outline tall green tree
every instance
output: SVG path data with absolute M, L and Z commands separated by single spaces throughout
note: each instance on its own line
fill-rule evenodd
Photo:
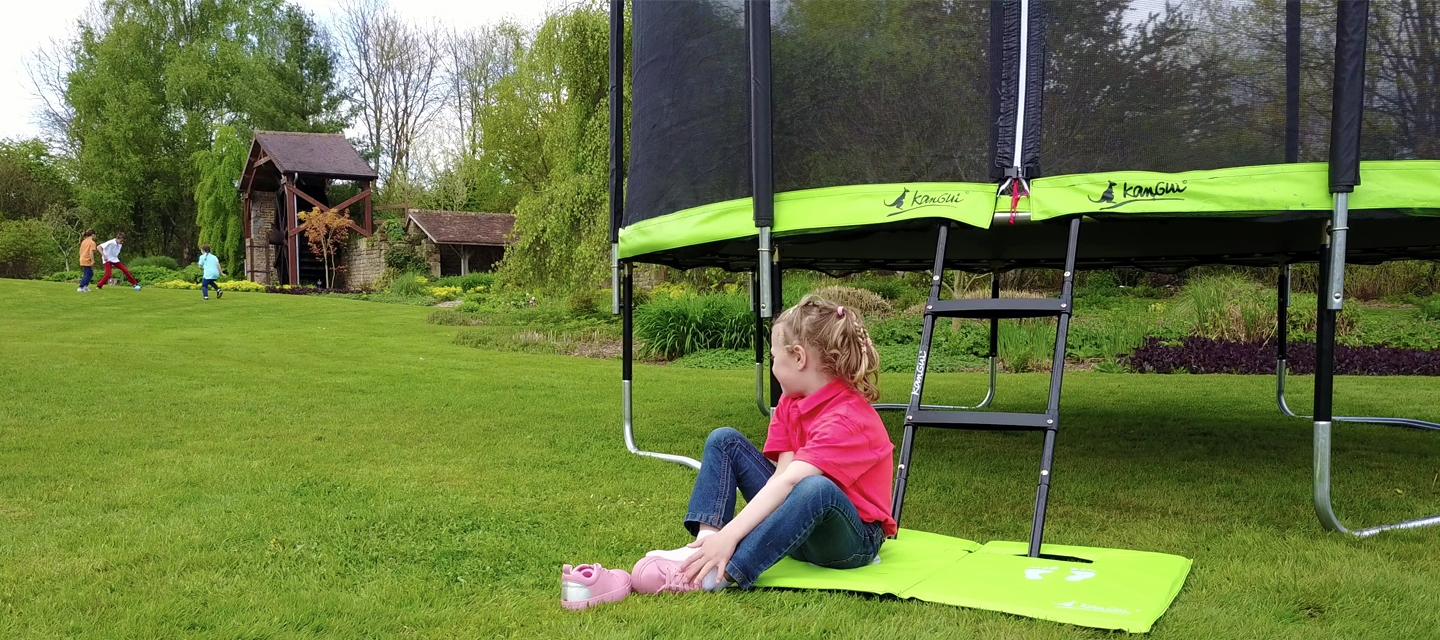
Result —
M 499 82 L 497 104 L 485 110 L 481 120 L 483 156 L 517 193 L 515 237 L 501 266 L 512 282 L 557 289 L 591 286 L 603 278 L 608 260 L 608 16 L 601 5 L 594 3 L 549 16 L 530 45 L 517 57 L 516 71 Z M 623 119 L 628 129 L 630 103 L 626 101 Z M 630 88 L 626 74 L 625 93 Z
M 240 198 L 235 185 L 240 178 L 248 155 L 249 140 L 238 133 L 234 127 L 222 124 L 216 131 L 211 149 L 196 152 L 192 159 L 199 178 L 195 191 L 197 210 L 196 223 L 199 228 L 199 244 L 210 244 L 214 254 L 223 262 L 228 273 L 237 274 L 243 269 L 244 251 L 244 232 Z
M 51 154 L 43 142 L 39 140 L 7 141 L 0 139 L 0 211 L 10 217 L 24 219 L 40 219 L 51 207 L 68 207 L 73 197 L 72 187 L 63 167 L 63 160 Z
M 74 51 L 76 57 L 65 98 L 73 110 L 72 136 L 78 143 L 79 202 L 95 213 L 102 229 L 127 228 L 138 253 L 165 253 L 189 258 L 199 234 L 194 193 L 199 176 L 192 156 L 212 147 L 212 135 L 221 123 L 246 133 L 254 127 L 337 131 L 343 122 L 338 91 L 328 74 L 333 55 L 327 40 L 306 14 L 278 0 L 106 0 L 93 22 L 82 22 Z

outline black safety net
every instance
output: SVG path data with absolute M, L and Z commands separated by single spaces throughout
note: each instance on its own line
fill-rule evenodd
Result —
M 776 192 L 842 185 L 929 181 L 988 181 L 991 143 L 990 38 L 989 1 L 777 0 L 773 5 L 772 41 L 775 187 Z
M 1287 126 L 1287 25 L 1286 1 L 1147 0 L 1066 0 L 1049 3 L 1048 50 L 1041 157 L 1046 175 L 1126 170 L 1171 172 L 1285 162 Z M 1300 84 L 1299 159 L 1323 160 L 1328 136 L 1329 78 L 1333 44 L 1334 8 L 1306 2 L 1300 8 L 1298 69 Z
M 647 0 L 633 3 L 632 120 L 624 224 L 706 204 L 749 196 L 748 55 L 746 45 L 743 4 L 738 0 Z
M 1440 159 L 1440 3 L 1435 0 L 1373 0 L 1370 6 L 1367 44 L 1365 117 L 1362 127 L 1360 153 L 1363 160 Z

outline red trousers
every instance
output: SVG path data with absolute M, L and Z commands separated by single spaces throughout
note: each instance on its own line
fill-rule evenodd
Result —
M 98 288 L 103 288 L 110 280 L 112 273 L 112 267 L 118 268 L 126 277 L 133 286 L 139 284 L 122 262 L 106 262 L 104 275 L 97 285 Z

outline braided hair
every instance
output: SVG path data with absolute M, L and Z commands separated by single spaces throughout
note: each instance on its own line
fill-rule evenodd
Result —
M 879 358 L 860 314 L 852 308 L 841 306 L 827 299 L 811 294 L 806 296 L 796 305 L 784 311 L 775 322 L 787 351 L 802 344 L 814 353 L 822 370 L 844 381 L 872 402 L 879 401 L 878 377 Z

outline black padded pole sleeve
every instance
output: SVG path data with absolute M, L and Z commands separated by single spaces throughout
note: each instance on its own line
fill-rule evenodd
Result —
M 1333 379 L 1336 311 L 1328 309 L 1323 291 L 1325 283 L 1329 280 L 1330 264 L 1330 253 L 1328 245 L 1323 245 L 1319 257 L 1319 277 L 1317 281 L 1322 292 L 1317 297 L 1317 319 L 1314 390 L 1314 421 L 1331 422 L 1333 415 Z
M 1020 6 L 1019 0 L 999 0 L 992 3 L 992 74 L 994 74 L 994 65 L 999 65 L 998 80 L 993 87 L 995 94 L 991 102 L 999 107 L 993 114 L 995 118 L 995 144 L 992 169 L 992 179 L 1001 180 L 1006 177 L 1006 170 L 1013 166 L 1017 116 L 1018 112 L 1018 89 Z
M 1024 132 L 1021 156 L 1021 162 L 1027 179 L 1041 177 L 1040 157 L 1046 52 L 1045 37 L 1048 14 L 1045 0 L 1029 0 L 1028 39 L 1026 61 L 1027 66 L 1025 95 L 1026 99 Z
M 1004 177 L 1004 170 L 1008 163 L 1002 163 L 1003 154 L 1000 150 L 1006 146 L 1001 124 L 1004 118 L 1002 107 L 1002 87 L 1005 79 L 1003 59 L 1005 26 L 1004 14 L 1005 0 L 991 0 L 989 17 L 990 23 L 990 100 L 992 156 L 995 160 L 991 170 L 991 180 L 1001 181 Z M 1013 140 L 1013 131 L 1008 139 Z
M 621 302 L 622 328 L 622 380 L 627 381 L 633 380 L 633 355 L 634 347 L 633 336 L 634 332 L 633 319 L 634 310 L 633 297 L 633 269 L 631 264 L 627 261 L 622 263 Z
M 1300 116 L 1300 71 L 1301 49 L 1301 7 L 1300 0 L 1286 0 L 1286 100 L 1285 163 L 1295 163 L 1299 161 Z
M 618 242 L 618 233 L 622 224 L 623 204 L 623 169 L 622 165 L 623 139 L 622 107 L 624 23 L 624 0 L 609 0 L 610 35 L 609 50 L 609 184 L 610 243 Z
M 1329 164 L 1330 191 L 1334 193 L 1349 192 L 1360 183 L 1359 168 L 1359 149 L 1363 109 L 1366 35 L 1369 0 L 1341 0 L 1337 5 L 1335 60 Z
M 751 181 L 754 224 L 758 227 L 769 227 L 774 225 L 773 196 L 772 128 L 771 93 L 771 39 L 770 0 L 747 0 L 745 14 L 750 70 L 749 96 L 750 118 L 750 147 Z

